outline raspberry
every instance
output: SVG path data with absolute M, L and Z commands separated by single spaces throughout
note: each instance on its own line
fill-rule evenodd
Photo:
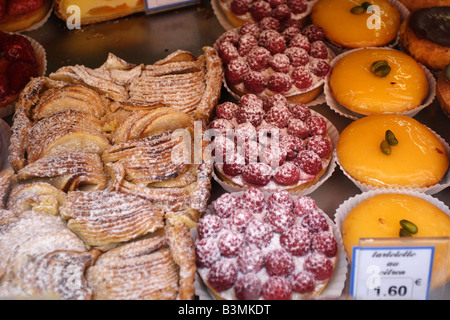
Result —
M 261 103 L 246 104 L 244 105 L 243 106 L 241 102 L 241 107 L 237 110 L 236 115 L 236 119 L 239 124 L 241 124 L 247 122 L 251 123 L 254 127 L 258 126 L 262 123 L 264 115 L 264 111 Z
M 34 50 L 29 40 L 23 36 L 18 34 L 8 34 L 2 33 L 3 37 L 2 38 L 1 49 L 0 53 L 3 58 L 11 62 L 25 62 L 31 65 L 35 68 L 37 62 Z
M 332 233 L 328 232 L 321 232 L 314 234 L 312 238 L 312 245 L 311 247 L 314 252 L 317 252 L 322 253 L 328 257 L 335 257 L 337 253 L 337 243 Z
M 288 107 L 288 102 L 287 98 L 284 95 L 277 93 L 272 96 L 268 97 L 264 102 L 264 109 L 266 112 L 276 105 L 280 105 L 284 107 Z
M 244 193 L 243 192 L 241 204 L 242 202 L 242 208 L 249 210 L 254 213 L 261 213 L 264 207 L 265 203 L 265 198 L 263 192 L 256 188 L 249 188 Z
M 302 104 L 290 104 L 289 107 L 289 109 L 294 116 L 295 117 L 299 119 L 304 121 L 309 117 L 311 116 L 311 111 L 306 105 Z
M 262 152 L 261 153 L 261 162 L 265 163 L 273 168 L 275 168 L 281 166 L 285 162 L 287 155 L 287 153 L 285 149 L 280 147 L 280 145 L 276 143 L 272 144 L 270 144 L 264 148 Z
M 247 94 L 242 96 L 239 103 L 242 109 L 243 108 L 245 109 L 250 108 L 254 108 L 259 110 L 263 108 L 263 101 L 259 97 L 254 94 Z
M 291 116 L 291 114 L 288 108 L 286 107 L 281 106 L 277 106 L 272 108 L 266 113 L 265 119 L 267 123 L 272 124 L 276 126 L 281 129 L 286 127 L 288 123 Z
M 275 210 L 278 208 L 283 208 L 287 210 L 288 211 L 292 210 L 294 202 L 293 203 L 293 199 L 291 196 L 288 192 L 283 190 L 284 191 L 278 191 L 271 194 L 270 195 L 267 199 L 267 206 L 269 210 Z
M 245 246 L 240 249 L 236 263 L 239 271 L 246 274 L 248 273 L 257 272 L 263 268 L 264 264 L 264 258 L 263 254 L 261 250 L 255 246 L 249 245 L 250 246 Z
M 222 221 L 218 216 L 214 215 L 205 215 L 205 216 L 201 218 L 197 226 L 198 237 L 201 239 L 206 238 L 213 238 L 217 236 L 220 231 L 221 231 L 223 226 Z
M 244 232 L 246 228 L 250 221 L 254 219 L 254 215 L 248 210 L 244 209 L 235 209 L 230 218 L 231 228 L 236 231 L 240 232 Z
M 291 283 L 292 285 L 292 289 L 294 292 L 301 293 L 301 294 L 313 292 L 315 288 L 315 281 L 314 276 L 312 273 L 305 271 L 300 271 L 293 274 Z
M 7 77 L 5 73 L 0 73 L 0 103 L 4 102 L 6 101 L 8 97 L 9 89 L 8 81 Z
M 295 47 L 303 49 L 308 53 L 310 50 L 310 43 L 307 37 L 301 34 L 298 34 L 294 36 L 289 43 L 290 48 L 291 47 Z
M 216 261 L 220 259 L 220 252 L 215 240 L 211 238 L 205 238 L 198 241 L 196 245 L 196 262 L 199 267 L 209 267 L 213 265 Z
M 286 0 L 267 0 L 269 4 L 270 4 L 272 8 L 274 8 L 280 5 L 285 4 Z
M 308 125 L 311 129 L 313 135 L 323 135 L 326 133 L 327 125 L 326 120 L 319 116 L 310 116 L 309 118 L 305 120 Z
M 319 135 L 315 135 L 307 140 L 306 144 L 306 148 L 314 152 L 320 156 L 322 158 L 324 158 L 331 153 L 331 143 L 329 139 L 323 136 Z
M 271 37 L 265 42 L 265 48 L 269 50 L 272 55 L 276 55 L 275 54 L 284 52 L 286 48 L 286 42 L 283 36 L 279 35 Z
M 285 37 L 286 41 L 286 42 L 290 47 L 290 42 L 296 35 L 301 33 L 299 28 L 298 28 L 295 26 L 289 26 L 282 31 L 282 35 Z
M 313 83 L 313 79 L 311 74 L 309 70 L 306 67 L 302 66 L 297 66 L 293 71 L 291 75 L 294 84 L 297 88 L 301 90 L 305 90 L 311 87 Z
M 327 59 L 328 57 L 328 50 L 326 46 L 323 41 L 315 41 L 311 43 L 310 55 L 313 57 L 323 59 Z
M 310 24 L 312 25 L 309 25 L 302 30 L 302 34 L 306 36 L 309 40 L 310 42 L 319 41 L 323 41 L 324 39 L 324 32 L 322 28 L 318 26 L 314 25 Z
M 294 222 L 294 217 L 291 211 L 290 211 L 285 208 L 279 207 L 275 209 L 269 209 L 265 217 L 265 220 L 273 226 L 275 232 L 281 233 L 282 232 L 292 226 Z
M 213 208 L 215 212 L 216 215 L 221 218 L 225 218 L 230 217 L 234 210 L 238 208 L 239 206 L 239 200 L 235 195 L 228 193 L 224 193 L 218 198 L 213 202 Z
M 230 8 L 233 13 L 237 15 L 243 15 L 247 13 L 250 7 L 251 3 L 251 1 L 245 0 L 232 0 L 231 5 L 230 3 Z
M 238 51 L 241 56 L 245 56 L 249 54 L 253 48 L 257 47 L 258 45 L 258 41 L 255 36 L 254 36 L 250 34 L 245 34 L 240 37 L 238 45 Z
M 266 146 L 271 143 L 272 139 L 273 140 L 279 141 L 281 133 L 281 130 L 276 126 L 272 124 L 266 124 L 268 123 L 261 125 L 258 129 L 258 141 L 262 146 Z
M 244 154 L 245 163 L 248 164 L 253 164 L 258 162 L 259 156 L 261 152 L 261 146 L 256 141 L 250 140 L 246 142 L 245 142 L 242 147 Z
M 296 47 L 290 47 L 286 49 L 284 53 L 287 55 L 290 60 L 291 65 L 295 67 L 306 65 L 309 61 L 309 56 L 306 50 L 302 48 Z
M 259 248 L 267 247 L 269 245 L 273 235 L 272 227 L 268 224 L 257 219 L 253 219 L 248 225 L 244 235 L 245 240 L 248 244 L 257 246 Z
M 8 1 L 7 11 L 8 15 L 13 16 L 23 15 L 30 12 L 34 11 L 38 9 L 44 5 L 44 1 L 42 0 L 17 0 L 13 1 Z
M 219 46 L 222 42 L 228 42 L 234 45 L 236 45 L 237 44 L 239 39 L 239 35 L 235 32 L 233 30 L 229 30 L 224 33 L 219 37 L 218 42 Z
M 291 27 L 295 27 L 299 29 L 302 27 L 302 23 L 298 20 L 293 18 L 290 18 L 282 22 L 282 30 L 286 30 L 284 29 Z
M 261 281 L 257 275 L 253 273 L 248 273 L 239 278 L 236 282 L 234 286 L 235 295 L 238 300 L 257 300 L 261 296 L 262 290 L 262 285 Z
M 322 77 L 326 76 L 331 68 L 330 69 L 330 65 L 324 60 L 315 58 L 310 61 L 310 63 L 309 68 L 313 74 L 314 74 L 317 76 Z
M 314 199 L 305 195 L 294 200 L 294 207 L 293 212 L 296 216 L 300 217 L 311 214 L 313 212 L 317 210 L 317 207 Z
M 262 163 L 251 163 L 246 165 L 243 171 L 242 176 L 245 181 L 250 184 L 261 186 L 267 185 L 272 177 L 272 171 L 271 167 L 266 164 Z
M 233 59 L 229 64 L 225 66 L 225 77 L 228 82 L 232 85 L 234 85 L 243 82 L 245 78 L 249 71 L 249 67 L 246 62 L 238 59 Z
M 322 213 L 316 210 L 317 211 L 315 211 L 308 215 L 303 219 L 301 224 L 311 232 L 311 233 L 315 233 L 323 231 L 327 231 L 329 228 L 328 224 L 326 219 Z
M 237 253 L 244 243 L 242 234 L 229 230 L 221 234 L 218 240 L 218 247 L 222 256 L 227 257 L 232 257 L 237 256 Z
M 290 61 L 289 57 L 285 54 L 281 53 L 276 53 L 269 62 L 269 65 L 274 71 L 284 73 L 288 73 L 290 68 Z
M 311 241 L 311 236 L 308 230 L 299 225 L 295 225 L 283 232 L 280 237 L 280 243 L 282 247 L 290 253 L 295 256 L 302 256 L 306 254 L 310 251 Z
M 249 10 L 250 13 L 252 17 L 255 21 L 259 21 L 266 17 L 270 16 L 272 10 L 269 3 L 265 1 L 261 0 L 258 0 L 252 4 Z
M 304 263 L 304 269 L 312 273 L 317 280 L 322 281 L 329 279 L 333 273 L 333 264 L 324 254 L 318 253 L 314 253 L 307 257 Z
M 290 274 L 294 271 L 295 267 L 293 259 L 291 255 L 286 251 L 282 249 L 276 249 L 271 251 L 266 255 L 265 260 L 265 266 L 267 271 L 270 276 L 286 276 Z
M 210 270 L 207 281 L 212 288 L 220 292 L 231 288 L 234 284 L 237 278 L 237 270 L 235 264 L 229 260 L 220 260 L 213 264 Z
M 244 165 L 238 162 L 235 162 L 231 163 L 224 163 L 222 169 L 225 174 L 229 176 L 236 176 L 242 173 L 242 172 Z
M 8 66 L 6 72 L 7 77 L 9 81 L 9 91 L 12 95 L 20 92 L 30 80 L 32 78 L 38 76 L 38 70 L 35 66 L 30 63 L 23 61 L 12 61 Z
M 239 34 L 242 35 L 246 34 L 250 34 L 257 38 L 258 38 L 260 32 L 260 28 L 259 27 L 256 23 L 250 22 L 246 22 L 239 30 Z
M 290 161 L 296 158 L 297 155 L 299 151 L 304 150 L 304 144 L 302 140 L 298 137 L 290 135 L 285 135 L 287 136 L 283 136 L 280 142 L 280 146 L 286 150 L 286 160 Z
M 274 175 L 273 177 L 276 182 L 281 185 L 292 185 L 297 183 L 300 179 L 300 172 L 297 166 L 292 163 L 286 163 L 274 170 Z
M 273 9 L 272 12 L 272 17 L 280 21 L 285 21 L 291 17 L 291 9 L 285 4 L 281 4 Z
M 219 133 L 226 137 L 227 133 L 227 132 L 231 132 L 234 128 L 234 126 L 231 121 L 230 121 L 226 119 L 215 119 L 210 123 L 208 128 L 213 130 L 217 130 L 219 132 L 213 132 L 214 136 L 217 136 Z
M 237 49 L 231 42 L 227 41 L 222 41 L 219 46 L 218 51 L 218 53 L 224 64 L 228 64 L 229 63 L 233 60 L 238 58 L 239 54 Z
M 255 128 L 250 122 L 246 122 L 237 125 L 234 131 L 235 141 L 238 147 L 251 140 L 256 141 L 257 135 L 257 133 Z
M 281 26 L 280 21 L 275 18 L 271 16 L 266 16 L 268 17 L 264 17 L 259 23 L 261 30 L 273 30 L 280 31 Z
M 266 80 L 264 76 L 261 72 L 254 71 L 250 71 L 246 76 L 244 80 L 244 85 L 246 90 L 251 93 L 261 93 L 265 88 L 266 84 Z
M 298 14 L 303 13 L 307 10 L 307 6 L 305 0 L 287 0 L 287 4 L 294 14 Z
M 267 85 L 268 89 L 274 92 L 279 93 L 284 93 L 290 90 L 292 86 L 292 82 L 291 78 L 288 74 L 282 73 L 277 72 L 270 75 L 268 81 Z
M 268 279 L 265 283 L 263 287 L 263 291 L 262 295 L 265 300 L 291 300 L 292 289 L 290 283 L 283 277 L 276 276 Z
M 220 135 L 215 137 L 213 143 L 212 141 L 211 146 L 213 149 L 214 160 L 218 163 L 222 163 L 232 161 L 234 158 L 236 153 L 235 152 L 235 145 L 233 141 L 224 136 L 220 134 Z
M 273 37 L 279 36 L 280 34 L 279 32 L 273 29 L 268 29 L 261 31 L 261 32 L 258 37 L 258 45 L 262 47 L 265 47 L 268 40 Z
M 216 110 L 215 108 L 217 118 L 230 120 L 234 118 L 239 106 L 233 102 L 227 101 L 216 106 Z
M 293 136 L 298 137 L 301 139 L 304 139 L 310 135 L 311 131 L 310 127 L 303 121 L 299 119 L 294 118 L 289 120 L 288 127 L 288 133 Z
M 322 162 L 320 157 L 315 153 L 309 150 L 304 150 L 300 152 L 294 160 L 294 162 L 300 169 L 306 173 L 311 175 L 315 175 L 321 171 L 322 169 Z

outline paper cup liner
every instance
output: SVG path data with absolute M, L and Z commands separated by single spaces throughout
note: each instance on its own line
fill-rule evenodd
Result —
M 421 192 L 426 194 L 431 195 L 438 193 L 450 186 L 450 169 L 448 169 L 446 173 L 442 179 L 436 184 L 432 186 L 428 187 L 422 187 L 420 188 L 399 186 L 393 185 L 389 187 L 379 187 L 366 184 L 359 181 L 355 179 L 344 169 L 339 161 L 336 150 L 334 152 L 337 165 L 338 165 L 343 173 L 363 192 L 374 190 L 400 190 Z M 449 157 L 450 157 L 450 147 L 448 143 L 439 135 L 434 131 L 427 127 L 439 140 L 444 146 Z
M 353 120 L 356 120 L 365 116 L 365 115 L 352 111 L 348 109 L 339 103 L 335 98 L 333 94 L 329 83 L 330 77 L 328 77 L 324 87 L 324 92 L 327 105 L 335 112 L 340 115 Z M 427 107 L 434 101 L 436 92 L 436 80 L 432 73 L 426 67 L 419 63 L 425 74 L 429 87 L 428 94 L 422 103 L 422 104 L 415 108 L 404 112 L 399 112 L 395 113 L 408 116 L 413 117 L 425 108 Z M 339 60 L 351 53 L 361 50 L 370 49 L 396 50 L 391 48 L 383 47 L 370 47 L 366 48 L 360 48 L 352 50 L 347 51 L 339 55 L 332 60 L 331 64 L 331 68 L 333 68 Z M 387 113 L 394 113 L 392 112 L 384 112 Z M 348 81 L 352 81 L 351 79 Z
M 333 233 L 337 243 L 337 256 L 335 268 L 332 276 L 329 280 L 326 286 L 320 294 L 313 299 L 336 299 L 340 298 L 344 289 L 346 283 L 348 270 L 348 264 L 340 229 L 336 225 L 334 221 L 324 212 L 319 207 L 319 211 L 326 217 L 327 221 L 333 228 Z M 214 297 L 197 272 L 194 284 L 195 288 L 195 295 L 198 296 L 199 300 L 214 300 Z M 212 202 L 208 207 L 205 215 L 210 214 L 214 212 L 213 206 Z M 196 229 L 192 229 L 191 234 L 195 242 L 197 239 L 197 233 Z M 231 193 L 238 197 L 242 196 L 244 192 L 240 191 Z M 270 193 L 265 193 L 266 198 Z M 293 200 L 297 198 L 297 196 L 293 196 Z
M 277 187 L 278 190 L 286 189 L 292 196 L 304 196 L 309 194 L 313 192 L 317 189 L 327 180 L 331 177 L 335 170 L 336 166 L 336 154 L 333 150 L 332 155 L 327 168 L 325 172 L 319 179 L 315 184 L 305 189 L 296 191 L 289 190 L 282 186 Z M 241 186 L 235 184 L 231 184 L 223 180 L 216 174 L 214 169 L 212 173 L 213 178 L 222 188 L 228 192 L 240 192 L 256 186 L 245 185 Z M 327 129 L 334 148 L 336 147 L 339 137 L 339 133 L 335 126 L 326 118 L 315 111 L 311 110 L 311 115 L 318 115 L 326 121 L 327 125 Z M 264 192 L 270 192 L 275 190 L 262 187 L 256 187 Z
M 396 0 L 387 0 L 396 8 L 400 15 L 400 21 L 402 22 L 409 16 L 410 12 L 400 1 Z M 325 38 L 325 42 L 334 52 L 334 53 L 338 55 L 343 53 L 349 50 L 353 50 L 350 48 L 346 48 L 338 44 L 332 42 L 326 39 Z M 398 31 L 396 38 L 391 42 L 382 47 L 394 48 L 398 46 L 400 42 L 400 33 Z
M 425 200 L 434 205 L 446 213 L 450 216 L 450 210 L 448 206 L 444 203 L 438 199 L 429 194 L 425 194 L 421 192 L 413 190 L 392 189 L 388 190 L 373 190 L 367 191 L 350 198 L 346 200 L 338 207 L 336 211 L 334 220 L 336 226 L 342 235 L 342 229 L 345 219 L 350 211 L 357 205 L 363 201 L 372 197 L 379 194 L 391 193 L 412 195 Z M 344 253 L 346 254 L 348 260 L 349 256 L 348 253 Z
M 24 37 L 29 40 L 34 50 L 36 57 L 39 62 L 40 70 L 39 74 L 40 76 L 44 76 L 47 70 L 47 61 L 46 52 L 42 45 L 31 37 L 19 33 L 15 33 L 23 37 Z M 3 118 L 8 116 L 14 113 L 15 109 L 15 105 L 18 99 L 18 97 L 16 100 L 11 102 L 8 106 L 0 107 L 0 118 Z
M 0 134 L 1 156 L 1 161 L 0 170 L 11 169 L 9 162 L 8 155 L 9 157 L 9 148 L 11 133 L 11 129 L 7 123 L 2 119 L 0 119 Z

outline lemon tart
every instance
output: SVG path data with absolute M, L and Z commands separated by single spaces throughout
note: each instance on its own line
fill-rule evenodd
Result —
M 411 117 L 400 115 L 372 115 L 357 120 L 353 122 L 343 130 L 339 137 L 336 149 L 339 164 L 348 175 L 359 182 L 375 188 L 386 187 L 423 188 L 435 185 L 442 179 L 448 170 L 449 162 L 448 150 L 432 131 Z M 386 145 L 386 134 L 388 130 L 398 143 L 394 145 Z
M 334 66 L 329 79 L 329 84 L 332 95 L 342 106 L 356 113 L 364 115 L 384 113 L 401 113 L 410 111 L 422 105 L 429 92 L 429 84 L 424 69 L 412 58 L 406 54 L 396 50 L 384 48 L 364 48 L 342 55 Z

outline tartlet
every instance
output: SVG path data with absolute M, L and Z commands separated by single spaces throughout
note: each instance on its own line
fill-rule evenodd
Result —
M 24 0 L 17 1 L 11 0 L 5 0 L 0 6 L 0 31 L 14 32 L 29 31 L 39 27 L 44 23 L 45 23 L 52 10 L 52 0 L 34 0 L 30 1 Z
M 390 114 L 388 115 L 372 115 L 356 120 L 346 127 L 341 133 L 336 147 L 337 161 L 345 173 L 357 183 L 366 188 L 372 189 L 379 188 L 404 188 L 425 189 L 434 187 L 442 180 L 448 171 L 449 161 L 449 146 L 432 131 L 413 118 L 407 116 Z
M 450 63 L 446 68 L 446 69 L 441 72 L 437 80 L 436 87 L 436 96 L 439 102 L 442 109 L 446 115 L 450 117 Z

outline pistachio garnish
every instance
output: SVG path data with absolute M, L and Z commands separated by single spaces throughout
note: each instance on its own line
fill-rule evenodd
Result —
M 400 224 L 404 230 L 408 231 L 411 234 L 416 234 L 418 231 L 418 227 L 412 222 L 405 219 L 404 219 L 400 221 Z
M 391 148 L 389 144 L 386 140 L 383 140 L 380 145 L 380 148 L 383 153 L 387 155 L 390 155 L 391 153 Z
M 398 144 L 398 141 L 395 135 L 391 130 L 387 130 L 385 133 L 385 139 L 388 143 L 389 145 L 394 146 Z
M 381 78 L 385 77 L 390 73 L 391 69 L 391 68 L 386 60 L 378 60 L 380 61 L 375 61 L 371 66 L 371 72 L 375 74 L 376 76 Z
M 367 10 L 369 6 L 371 6 L 372 5 L 368 2 L 363 2 L 360 6 L 356 6 L 351 9 L 351 13 L 354 14 L 364 14 Z
M 370 5 L 371 6 L 372 5 L 368 2 L 364 2 L 361 4 L 361 8 L 362 6 L 366 11 Z
M 399 232 L 399 236 L 402 237 L 412 237 L 412 234 L 408 232 L 408 231 L 402 228 L 401 228 Z

